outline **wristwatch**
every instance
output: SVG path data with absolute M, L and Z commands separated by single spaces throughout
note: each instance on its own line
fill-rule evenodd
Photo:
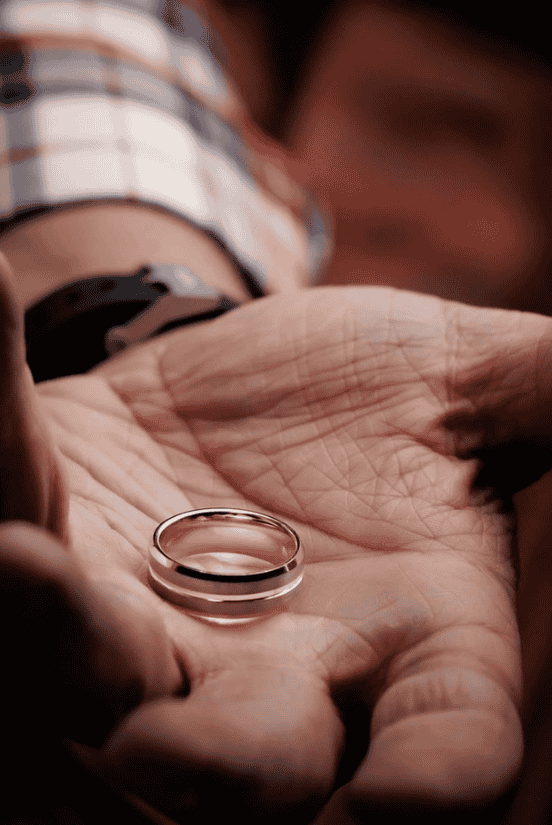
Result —
M 28 364 L 36 382 L 85 372 L 120 350 L 177 327 L 211 319 L 236 307 L 238 303 L 208 286 L 189 268 L 177 265 L 155 263 L 145 265 L 133 274 L 103 274 L 76 281 L 50 294 L 29 308 L 25 314 L 25 332 Z

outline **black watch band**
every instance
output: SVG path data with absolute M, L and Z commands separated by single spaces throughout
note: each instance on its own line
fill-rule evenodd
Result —
M 133 274 L 103 274 L 74 282 L 51 294 L 29 308 L 25 314 L 25 333 L 27 349 L 27 361 L 36 382 L 85 372 L 121 349 L 177 327 L 211 319 L 237 306 L 236 302 L 210 288 L 194 273 L 186 267 L 167 264 L 147 264 Z

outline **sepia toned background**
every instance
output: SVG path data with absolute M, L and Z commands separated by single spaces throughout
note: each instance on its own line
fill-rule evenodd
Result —
M 545 9 L 531 2 L 511 10 L 497 3 L 358 2 L 350 0 L 309 4 L 307 14 L 298 19 L 297 4 L 218 0 L 230 53 L 230 69 L 259 126 L 285 144 L 297 163 L 297 173 L 334 217 L 335 251 L 322 284 L 379 284 L 415 290 L 476 305 L 518 309 L 552 315 L 551 164 L 551 58 Z M 527 757 L 517 786 L 487 813 L 485 822 L 506 825 L 544 825 L 552 821 L 552 473 L 515 497 L 516 508 L 524 514 L 525 530 L 518 537 L 521 573 L 518 594 L 518 614 L 522 639 L 525 680 L 524 721 Z

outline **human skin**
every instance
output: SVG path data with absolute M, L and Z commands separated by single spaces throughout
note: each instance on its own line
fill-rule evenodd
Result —
M 98 202 L 64 209 L 16 224 L 0 236 L 0 252 L 7 258 L 13 272 L 13 288 L 19 302 L 26 308 L 50 293 L 75 280 L 103 273 L 132 274 L 146 263 L 170 263 L 187 265 L 209 285 L 239 302 L 248 301 L 249 296 L 234 266 L 226 254 L 198 229 L 177 217 L 145 204 L 113 203 Z
M 293 108 L 293 122 L 286 140 L 303 170 L 305 183 L 320 195 L 335 213 L 335 255 L 323 282 L 330 284 L 375 284 L 411 289 L 473 304 L 552 313 L 552 293 L 548 287 L 551 255 L 549 169 L 550 76 L 506 52 L 411 8 L 389 2 L 350 2 L 337 5 L 305 70 Z
M 42 440 L 20 438 L 19 453 L 3 443 L 3 469 L 34 492 L 39 505 L 26 512 L 27 495 L 3 512 L 3 565 L 22 588 L 45 580 L 83 637 L 76 656 L 53 668 L 29 706 L 23 688 L 34 672 L 25 650 L 10 646 L 20 684 L 8 698 L 16 718 L 32 720 L 29 736 L 62 737 L 88 745 L 79 755 L 121 793 L 135 796 L 178 823 L 222 814 L 230 805 L 242 822 L 273 821 L 309 822 L 327 802 L 331 822 L 336 807 L 358 823 L 375 813 L 469 806 L 485 803 L 500 795 L 514 778 L 522 757 L 520 644 L 515 615 L 514 539 L 508 496 L 547 469 L 527 447 L 514 471 L 499 460 L 504 448 L 531 438 L 539 460 L 552 439 L 548 422 L 551 322 L 539 316 L 479 309 L 386 288 L 305 290 L 294 298 L 274 296 L 256 301 L 212 322 L 164 335 L 110 360 L 87 375 L 26 387 L 46 431 Z M 259 510 L 281 517 L 299 532 L 307 557 L 305 580 L 289 610 L 248 626 L 219 628 L 194 619 L 153 593 L 145 577 L 146 551 L 155 525 L 175 512 L 220 505 Z M 21 334 L 8 288 L 3 301 L 4 432 L 26 433 L 31 425 L 17 397 L 23 371 Z M 49 451 L 59 467 L 64 492 L 38 473 L 37 449 Z M 82 714 L 66 712 L 71 691 L 79 697 Z M 52 526 L 65 544 L 39 531 Z M 56 724 L 41 733 L 45 716 Z M 21 453 L 30 469 L 21 477 Z M 485 478 L 478 455 L 485 455 Z

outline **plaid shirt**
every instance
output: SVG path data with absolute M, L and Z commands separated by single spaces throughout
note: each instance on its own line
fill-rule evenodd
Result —
M 258 293 L 277 291 L 290 284 L 313 282 L 329 253 L 328 224 L 305 192 L 292 181 L 283 162 L 255 132 L 241 100 L 216 59 L 216 42 L 198 8 L 175 0 L 84 0 L 72 2 L 38 2 L 34 0 L 6 0 L 0 5 L 0 232 L 25 218 L 72 204 L 103 200 L 147 203 L 171 212 L 213 236 L 243 271 L 244 280 Z

